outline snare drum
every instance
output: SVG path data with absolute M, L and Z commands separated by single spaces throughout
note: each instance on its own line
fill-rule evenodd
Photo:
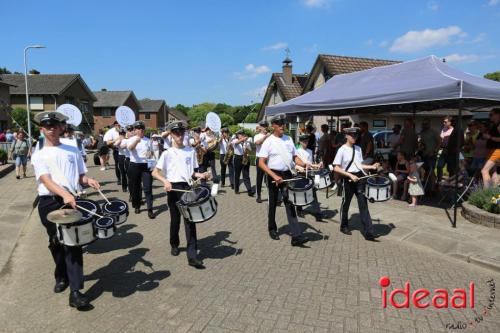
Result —
M 81 209 L 77 208 L 82 214 L 82 219 L 77 222 L 69 224 L 57 224 L 57 235 L 59 242 L 67 246 L 81 246 L 89 244 L 95 241 L 94 228 L 93 224 L 95 220 L 95 215 L 89 213 Z M 77 199 L 76 204 L 95 213 L 99 214 L 100 211 L 98 203 L 94 201 L 85 199 Z
M 315 200 L 314 198 L 313 181 L 309 178 L 300 178 L 300 179 L 293 181 L 288 182 L 287 187 L 288 198 L 292 203 L 293 205 L 298 206 L 304 206 L 310 204 Z
M 113 236 L 116 229 L 115 222 L 114 218 L 109 216 L 105 216 L 101 218 L 99 218 L 94 222 L 95 232 L 96 237 L 100 239 L 107 239 L 112 237 Z
M 106 216 L 113 217 L 115 221 L 115 225 L 119 225 L 126 222 L 129 212 L 128 203 L 122 200 L 116 199 L 112 199 L 114 200 L 109 200 L 109 203 L 106 202 L 103 206 L 103 214 Z
M 314 181 L 314 185 L 316 189 L 323 189 L 328 187 L 332 184 L 330 176 L 330 171 L 327 169 L 321 169 L 317 170 L 312 170 L 308 173 L 308 177 L 309 177 Z
M 216 215 L 217 209 L 217 202 L 214 197 L 211 196 L 211 192 L 209 188 L 204 186 L 192 189 L 194 190 L 188 193 L 184 193 L 177 204 L 177 206 L 184 218 L 193 223 L 199 223 L 207 221 Z
M 371 202 L 377 202 L 386 201 L 391 198 L 391 182 L 389 178 L 378 176 L 367 178 L 366 182 L 365 191 L 365 195 L 367 199 Z

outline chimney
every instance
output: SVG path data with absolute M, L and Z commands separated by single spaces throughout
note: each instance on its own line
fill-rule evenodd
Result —
M 34 69 L 33 69 L 29 71 L 29 74 L 32 75 L 39 75 L 40 73 L 38 70 Z
M 102 88 L 101 91 L 106 92 L 108 90 L 106 88 Z
M 286 85 L 292 85 L 293 82 L 292 77 L 292 60 L 287 56 L 283 62 L 283 78 L 285 82 Z

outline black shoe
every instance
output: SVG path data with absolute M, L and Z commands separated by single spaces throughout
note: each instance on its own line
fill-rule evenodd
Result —
M 269 235 L 271 239 L 275 240 L 279 240 L 280 239 L 278 234 L 277 231 L 273 230 L 271 230 L 270 232 L 269 230 Z
M 140 208 L 135 208 L 135 214 L 139 214 L 140 212 Z
M 248 196 L 253 197 L 255 194 L 255 192 L 251 191 L 249 193 L 248 191 Z
M 16 176 L 16 179 L 20 179 L 20 176 Z
M 234 185 L 229 186 L 232 187 L 230 188 L 234 190 Z
M 68 286 L 68 282 L 66 280 L 62 280 L 62 281 L 56 283 L 54 287 L 54 293 L 60 293 L 64 291 Z
M 256 202 L 258 203 L 262 203 L 262 201 L 260 196 L 257 196 Z
M 340 231 L 345 234 L 348 235 L 352 235 L 352 233 L 347 227 L 345 228 L 341 228 Z
M 178 247 L 172 247 L 171 250 L 171 255 L 174 256 L 178 256 L 180 253 L 180 251 Z
M 191 266 L 196 268 L 197 269 L 205 269 L 205 266 L 204 266 L 202 261 L 197 259 L 188 259 L 188 264 Z
M 294 246 L 300 246 L 308 242 L 310 240 L 306 237 L 301 235 L 301 236 L 292 237 L 291 241 L 291 245 Z
M 121 185 L 121 181 L 117 181 L 117 185 Z
M 235 194 L 238 195 L 241 193 L 239 191 L 235 191 Z
M 155 215 L 153 212 L 153 210 L 148 210 L 148 217 L 151 219 L 155 219 L 156 216 Z
M 78 309 L 84 308 L 89 306 L 90 304 L 88 298 L 77 290 L 75 291 L 71 291 L 70 295 L 69 296 L 69 306 L 71 307 L 75 307 Z
M 364 236 L 365 240 L 371 241 L 375 241 L 375 239 L 379 237 L 379 235 L 375 235 L 372 233 L 366 233 Z
M 303 218 L 305 217 L 305 212 L 301 209 L 299 209 L 301 210 L 297 209 L 297 216 Z

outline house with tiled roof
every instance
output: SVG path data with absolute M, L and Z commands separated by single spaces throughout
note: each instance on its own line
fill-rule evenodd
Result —
M 10 128 L 11 124 L 12 123 L 8 114 L 10 110 L 10 90 L 11 84 L 9 84 L 0 79 L 0 131 L 4 131 Z
M 187 122 L 189 121 L 189 117 L 182 112 L 174 108 L 168 108 L 168 121 L 183 121 Z
M 101 89 L 101 91 L 93 91 L 98 100 L 94 104 L 94 113 L 95 131 L 112 125 L 115 120 L 115 111 L 120 106 L 128 106 L 134 111 L 136 119 L 139 119 L 139 110 L 141 109 L 141 105 L 133 91 L 129 90 L 125 91 L 109 91 L 106 89 Z
M 92 131 L 94 125 L 93 118 L 93 103 L 97 99 L 79 74 L 35 74 L 39 72 L 34 72 L 28 76 L 28 88 L 30 103 L 30 108 L 33 112 L 52 111 L 56 109 L 59 105 L 68 103 L 77 106 L 82 112 L 82 123 L 79 128 L 83 131 L 88 132 Z M 3 82 L 9 84 L 10 104 L 12 108 L 26 108 L 25 76 L 21 74 L 1 74 L 0 78 Z
M 158 100 L 146 98 L 140 100 L 141 109 L 139 111 L 139 119 L 145 122 L 147 128 L 156 128 L 164 127 L 168 120 L 167 107 L 165 100 Z

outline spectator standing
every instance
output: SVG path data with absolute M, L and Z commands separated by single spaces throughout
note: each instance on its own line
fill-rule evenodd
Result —
M 486 157 L 488 156 L 489 150 L 487 147 L 487 140 L 484 135 L 488 133 L 488 127 L 486 123 L 480 122 L 478 125 L 478 134 L 474 144 L 473 152 L 472 157 L 472 162 L 469 169 L 471 175 L 476 175 L 476 173 L 482 169 L 486 162 Z
M 16 178 L 20 180 L 21 166 L 23 173 L 23 178 L 26 178 L 26 169 L 28 156 L 32 155 L 31 154 L 30 146 L 28 140 L 25 139 L 25 135 L 23 131 L 19 130 L 16 140 L 12 142 L 10 150 L 11 159 L 15 159 L 16 171 Z
M 401 135 L 401 125 L 397 124 L 395 124 L 392 130 L 393 132 L 388 138 L 387 146 L 388 145 L 391 149 L 389 156 L 389 164 L 392 169 L 395 169 L 397 158 L 397 154 L 399 150 L 398 145 Z
M 6 133 L 6 142 L 10 143 L 14 141 L 14 137 L 12 132 L 10 131 L 12 130 L 7 130 Z
M 326 167 L 332 163 L 334 158 L 334 140 L 333 136 L 329 132 L 329 127 L 326 123 L 321 126 L 321 132 L 324 134 L 320 137 L 319 142 L 318 155 L 323 163 L 323 166 Z
M 430 119 L 426 118 L 422 120 L 421 131 L 419 135 L 420 142 L 423 146 L 422 158 L 423 166 L 425 173 L 426 173 L 425 177 L 426 181 L 428 179 L 433 189 L 436 179 L 434 170 L 436 165 L 437 155 L 441 143 L 441 139 L 439 133 L 431 128 Z
M 372 135 L 368 129 L 368 123 L 362 120 L 359 124 L 360 131 L 360 135 L 356 143 L 356 144 L 360 146 L 363 153 L 363 164 L 373 164 L 374 160 L 374 140 Z
M 491 123 L 489 131 L 484 136 L 487 140 L 487 147 L 490 151 L 485 164 L 481 171 L 485 189 L 492 185 L 497 186 L 498 184 L 498 176 L 496 170 L 496 168 L 500 159 L 500 137 L 499 133 L 500 121 L 500 108 L 496 108 L 491 111 L 489 115 Z M 491 173 L 493 174 L 491 177 Z
M 413 121 L 412 119 L 407 118 L 404 122 L 404 127 L 401 133 L 400 140 L 398 144 L 399 148 L 399 151 L 405 155 L 405 158 L 409 159 L 413 158 L 414 155 L 417 149 L 417 143 L 418 143 Z

